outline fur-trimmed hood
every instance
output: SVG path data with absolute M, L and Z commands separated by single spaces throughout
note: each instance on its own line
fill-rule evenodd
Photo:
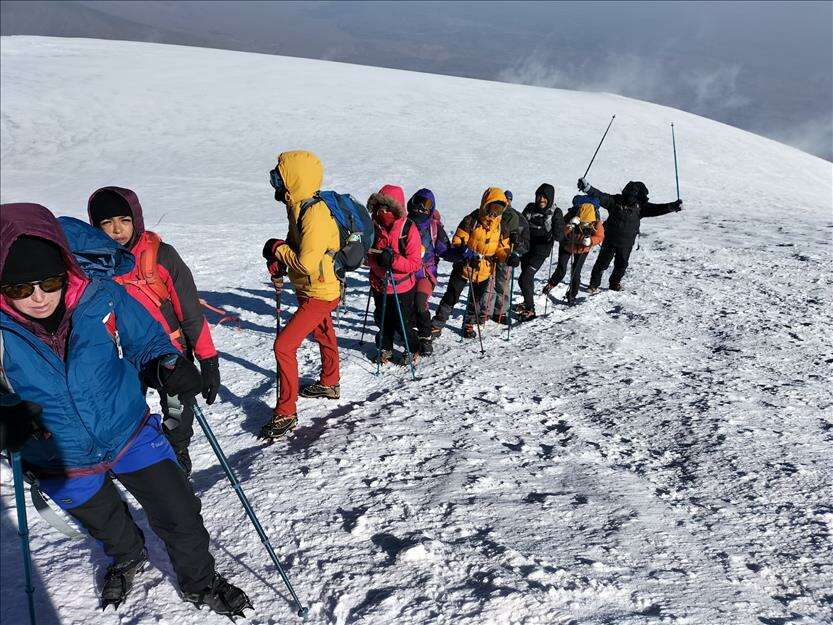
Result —
M 377 193 L 373 193 L 369 198 L 367 203 L 367 207 L 371 214 L 375 214 L 380 207 L 385 207 L 389 210 L 399 219 L 406 216 L 406 210 L 404 190 L 401 187 L 393 185 L 385 185 Z

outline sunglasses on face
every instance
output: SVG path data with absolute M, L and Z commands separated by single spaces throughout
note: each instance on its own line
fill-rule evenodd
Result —
M 275 169 L 270 171 L 270 183 L 273 188 L 277 191 L 283 189 L 285 186 L 283 181 L 280 176 L 279 172 Z
M 39 285 L 42 291 L 46 293 L 52 293 L 61 290 L 66 282 L 67 275 L 63 274 L 61 275 L 47 278 L 41 281 L 18 284 L 9 284 L 0 286 L 0 292 L 9 298 L 15 300 L 25 299 L 31 296 L 34 292 L 37 285 Z

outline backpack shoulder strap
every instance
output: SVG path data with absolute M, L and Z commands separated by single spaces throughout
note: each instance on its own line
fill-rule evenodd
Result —
M 414 224 L 410 219 L 406 219 L 404 223 L 400 234 L 399 241 L 399 245 L 400 255 L 405 256 L 406 254 L 407 239 L 410 232 L 411 228 Z
M 137 288 L 154 302 L 157 307 L 170 298 L 170 294 L 166 285 L 158 276 L 157 268 L 159 247 L 161 243 L 161 239 L 158 234 L 147 230 L 144 235 L 147 239 L 149 244 L 139 255 L 136 265 L 136 279 L 130 279 L 129 274 L 122 276 L 116 276 L 114 280 L 123 285 L 131 285 Z

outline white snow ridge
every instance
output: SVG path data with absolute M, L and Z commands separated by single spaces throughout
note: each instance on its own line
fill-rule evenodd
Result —
M 241 328 L 215 327 L 224 387 L 206 414 L 303 600 L 311 606 L 307 622 L 334 624 L 812 624 L 833 622 L 833 402 L 828 388 L 833 358 L 831 263 L 831 163 L 761 137 L 679 111 L 616 96 L 545 89 L 292 58 L 137 43 L 16 37 L 2 39 L 2 200 L 40 202 L 57 213 L 84 217 L 89 192 L 109 183 L 135 189 L 145 208 L 147 225 L 180 250 L 208 302 L 241 315 Z M 384 183 L 433 188 L 448 230 L 475 206 L 487 185 L 510 188 L 520 209 L 543 181 L 555 184 L 558 205 L 567 206 L 596 143 L 613 113 L 617 119 L 588 177 L 594 186 L 615 193 L 629 180 L 644 180 L 656 202 L 676 199 L 669 122 L 676 126 L 684 212 L 645 221 L 622 293 L 605 292 L 568 310 L 557 302 L 548 315 L 505 333 L 492 324 L 484 336 L 486 355 L 449 328 L 411 382 L 409 372 L 389 365 L 378 378 L 359 340 L 367 291 L 366 272 L 353 274 L 340 324 L 342 398 L 334 403 L 301 399 L 297 432 L 267 449 L 254 438 L 274 403 L 274 302 L 260 254 L 263 240 L 286 233 L 285 212 L 273 199 L 266 175 L 283 149 L 310 149 L 325 165 L 325 186 L 364 199 Z M 107 559 L 91 538 L 75 544 L 53 531 L 29 507 L 39 623 L 196 625 L 229 621 L 181 602 L 167 555 L 134 501 L 129 501 L 148 538 L 151 563 L 118 613 L 97 611 L 97 583 Z M 192 445 L 194 478 L 219 569 L 254 599 L 247 622 L 261 625 L 296 622 L 285 590 L 201 432 Z M 4 463 L 2 478 L 2 624 L 28 623 L 10 473 Z M 308 341 L 298 355 L 303 377 L 318 376 L 318 349 Z M 296 306 L 291 292 L 284 294 L 284 322 Z

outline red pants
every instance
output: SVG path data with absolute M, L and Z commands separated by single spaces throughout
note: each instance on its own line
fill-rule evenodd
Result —
M 313 331 L 313 338 L 319 345 L 322 363 L 321 384 L 331 386 L 339 383 L 339 356 L 336 336 L 331 314 L 338 304 L 340 299 L 328 301 L 311 298 L 299 297 L 299 308 L 290 320 L 277 336 L 274 345 L 275 356 L 277 361 L 280 390 L 278 402 L 274 412 L 281 415 L 292 415 L 297 413 L 296 403 L 299 389 L 298 369 L 296 351 L 304 339 Z

